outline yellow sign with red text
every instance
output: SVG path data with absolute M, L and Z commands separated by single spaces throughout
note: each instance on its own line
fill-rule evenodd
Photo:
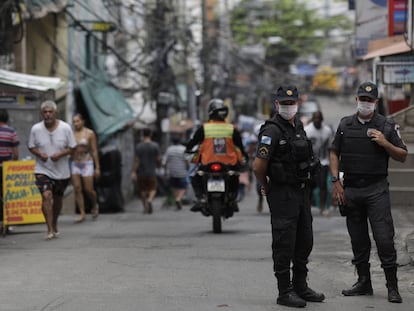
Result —
M 3 162 L 3 174 L 2 178 L 3 184 L 3 223 L 5 226 L 10 225 L 44 223 L 45 221 L 41 208 L 42 204 L 42 197 L 35 183 L 34 168 L 35 164 L 35 160 L 30 160 L 26 161 L 9 161 Z

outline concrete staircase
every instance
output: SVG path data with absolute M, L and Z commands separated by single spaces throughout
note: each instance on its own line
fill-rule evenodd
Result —
M 408 153 L 406 162 L 402 163 L 390 159 L 388 172 L 389 174 L 388 178 L 390 183 L 390 189 L 391 203 L 393 207 L 406 207 L 404 208 L 414 207 L 414 105 L 397 112 L 391 116 L 400 126 L 401 135 L 408 148 Z
M 390 159 L 389 164 L 388 177 L 390 184 L 390 190 L 391 202 L 392 206 L 414 207 L 414 143 L 407 146 L 409 151 L 406 162 L 402 163 Z

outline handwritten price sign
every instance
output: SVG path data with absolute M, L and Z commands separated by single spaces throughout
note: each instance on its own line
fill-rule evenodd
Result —
M 3 162 L 3 210 L 3 221 L 4 225 L 32 224 L 35 223 L 44 223 L 45 221 L 41 208 L 42 204 L 42 200 L 41 195 L 36 186 L 34 172 L 35 160 L 30 160 L 28 161 L 11 161 Z

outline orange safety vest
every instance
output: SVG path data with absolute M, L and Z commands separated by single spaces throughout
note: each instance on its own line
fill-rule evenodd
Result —
M 220 162 L 229 165 L 235 165 L 242 162 L 242 155 L 241 151 L 234 143 L 232 137 L 233 137 L 234 127 L 232 124 L 226 123 L 223 121 L 212 121 L 203 124 L 204 130 L 204 139 L 198 151 L 201 158 L 201 163 L 205 165 L 211 162 Z

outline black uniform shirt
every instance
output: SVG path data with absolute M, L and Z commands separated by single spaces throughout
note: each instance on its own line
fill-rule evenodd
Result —
M 275 150 L 279 150 L 284 147 L 287 147 L 288 143 L 284 137 L 282 132 L 276 125 L 272 123 L 266 122 L 260 129 L 258 139 L 258 144 L 256 152 L 256 156 L 266 160 L 270 160 L 271 156 Z M 294 137 L 298 131 L 298 126 L 301 121 L 295 117 L 295 127 L 293 126 L 287 121 L 277 114 L 273 117 L 277 122 L 281 123 L 283 127 L 287 130 L 289 136 Z

